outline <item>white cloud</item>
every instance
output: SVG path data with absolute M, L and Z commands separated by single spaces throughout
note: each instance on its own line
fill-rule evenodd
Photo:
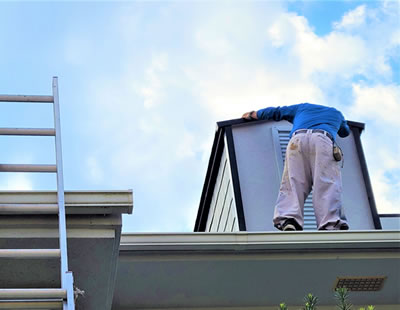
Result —
M 233 50 L 233 47 L 227 39 L 221 36 L 217 36 L 219 35 L 213 31 L 211 37 L 206 29 L 201 29 L 195 34 L 196 40 L 200 48 L 201 48 L 205 51 L 210 54 L 222 56 L 226 55 Z
M 349 80 L 355 75 L 362 75 L 373 80 L 381 78 L 390 79 L 392 75 L 392 71 L 389 61 L 390 57 L 399 57 L 397 48 L 400 42 L 399 33 L 398 14 L 394 14 L 392 4 L 390 11 L 383 6 L 376 8 L 369 8 L 365 5 L 362 5 L 344 15 L 341 21 L 334 24 L 334 30 L 326 35 L 322 36 L 316 35 L 313 29 L 308 23 L 307 19 L 292 13 L 283 12 L 267 30 L 267 34 L 272 46 L 287 54 L 288 58 L 297 57 L 299 62 L 303 78 L 312 78 L 316 73 L 319 80 L 320 75 L 331 76 L 332 82 L 337 78 Z
M 382 122 L 382 124 L 391 125 L 397 127 L 400 131 L 400 124 L 397 117 L 400 115 L 400 86 L 395 84 L 387 85 L 378 85 L 371 87 L 365 86 L 358 84 L 353 84 L 353 93 L 355 98 L 352 110 L 353 114 L 373 122 Z
M 90 181 L 95 183 L 96 184 L 97 184 L 101 183 L 104 179 L 104 173 L 98 158 L 94 156 L 91 156 L 86 159 L 86 163 L 87 169 L 88 172 L 86 176 L 90 179 Z
M 400 194 L 399 196 L 400 188 L 400 180 L 394 181 L 394 182 L 387 179 L 385 175 L 386 171 L 382 169 L 373 170 L 371 177 L 372 186 L 377 207 L 379 213 L 393 213 L 397 214 L 400 213 Z
M 296 15 L 290 14 L 283 14 L 278 20 L 267 29 L 267 35 L 270 40 L 273 47 L 280 47 L 286 44 L 291 45 L 291 42 L 293 42 L 295 33 L 291 19 Z
M 18 175 L 13 175 L 9 177 L 4 179 L 0 184 L 0 189 L 3 190 L 11 190 L 9 191 L 18 190 L 33 190 L 33 185 L 32 181 L 28 176 L 21 174 L 16 174 Z
M 333 27 L 337 29 L 354 28 L 361 25 L 365 23 L 366 15 L 366 5 L 360 5 L 355 9 L 350 11 L 341 18 L 343 19 L 339 22 L 335 22 Z
M 388 175 L 398 175 L 400 171 L 400 162 L 398 161 L 400 150 L 400 124 L 397 117 L 400 113 L 400 86 L 396 84 L 368 86 L 360 84 L 353 84 L 354 105 L 350 108 L 351 114 L 366 123 L 366 131 L 363 135 L 363 142 L 375 198 L 379 213 L 400 213 L 400 195 L 398 195 L 400 188 L 400 177 L 388 177 Z
M 177 158 L 181 159 L 184 158 L 189 157 L 193 157 L 195 154 L 195 145 L 196 143 L 194 135 L 186 131 L 185 131 L 181 140 L 177 147 L 176 154 Z
M 145 80 L 144 85 L 140 87 L 139 93 L 143 96 L 144 102 L 144 107 L 148 109 L 152 108 L 157 105 L 161 103 L 164 91 L 162 83 L 160 80 L 159 74 L 167 70 L 168 62 L 168 58 L 167 54 L 163 53 L 156 54 L 158 55 L 153 55 L 151 64 L 147 69 L 145 73 Z

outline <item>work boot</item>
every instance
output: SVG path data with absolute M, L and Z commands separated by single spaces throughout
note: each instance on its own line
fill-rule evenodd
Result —
M 291 219 L 286 219 L 282 226 L 282 231 L 295 231 L 297 230 L 296 226 L 298 226 L 298 225 L 295 220 L 290 218 Z
M 285 231 L 296 231 L 296 229 L 294 225 L 292 224 L 288 224 L 284 225 L 282 230 Z

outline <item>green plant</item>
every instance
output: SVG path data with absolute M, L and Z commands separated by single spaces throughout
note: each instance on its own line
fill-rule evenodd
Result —
M 288 310 L 287 305 L 284 303 L 280 303 L 279 308 L 279 310 Z
M 337 288 L 334 295 L 337 300 L 337 308 L 340 310 L 352 310 L 353 305 L 348 301 L 349 295 L 349 291 L 345 288 Z M 316 306 L 318 301 L 318 298 L 310 293 L 304 297 L 305 307 L 302 308 L 302 310 L 317 310 Z M 288 310 L 288 306 L 283 302 L 279 304 L 279 310 Z M 362 307 L 358 309 L 360 310 L 375 310 L 375 306 L 371 305 L 370 305 L 366 307 L 368 308 Z
M 316 310 L 316 305 L 318 301 L 318 298 L 310 293 L 304 297 L 305 307 L 304 306 L 303 310 Z
M 352 304 L 347 301 L 349 296 L 348 291 L 346 288 L 337 288 L 335 293 L 335 297 L 338 301 L 337 307 L 341 310 L 351 310 L 352 308 Z
M 370 304 L 367 308 L 367 310 L 375 310 L 375 306 L 371 305 Z M 360 310 L 365 310 L 365 307 L 361 307 L 361 308 L 358 309 Z

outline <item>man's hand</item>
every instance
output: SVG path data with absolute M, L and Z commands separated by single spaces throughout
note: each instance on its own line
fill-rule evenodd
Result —
M 254 120 L 258 119 L 257 117 L 257 113 L 254 111 L 250 111 L 252 112 L 247 112 L 242 115 L 242 119 L 243 118 L 247 120 Z

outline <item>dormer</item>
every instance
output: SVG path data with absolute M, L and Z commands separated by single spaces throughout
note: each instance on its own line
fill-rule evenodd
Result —
M 285 153 L 288 142 L 292 124 L 286 121 L 246 121 L 241 119 L 218 122 L 202 194 L 194 231 L 199 232 L 271 231 L 276 231 L 272 222 L 274 208 L 278 193 L 283 170 Z M 343 188 L 342 197 L 343 207 L 351 230 L 369 230 L 382 229 L 381 222 L 376 207 L 360 137 L 364 127 L 363 123 L 348 121 L 351 132 L 347 138 L 337 138 L 337 142 L 344 152 L 344 161 L 342 171 L 342 178 Z M 312 204 L 312 191 L 305 202 L 304 213 L 304 230 L 317 230 L 316 221 Z

